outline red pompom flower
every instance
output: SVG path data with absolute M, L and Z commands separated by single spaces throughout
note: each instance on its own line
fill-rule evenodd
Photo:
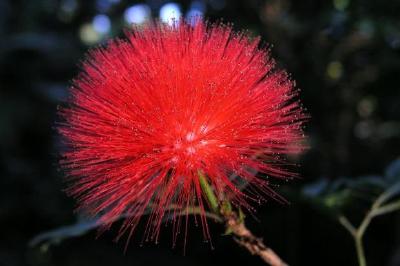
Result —
M 126 40 L 112 40 L 105 47 L 92 50 L 83 65 L 82 74 L 75 80 L 71 89 L 72 95 L 69 106 L 61 109 L 63 120 L 58 127 L 69 148 L 63 155 L 62 165 L 70 177 L 69 193 L 78 199 L 80 208 L 90 215 L 99 217 L 101 223 L 109 225 L 119 217 L 125 217 L 119 236 L 128 231 L 130 236 L 143 214 L 149 212 L 146 233 L 150 239 L 157 240 L 162 222 L 165 217 L 171 217 L 175 229 L 180 226 L 182 213 L 187 213 L 194 205 L 199 211 L 205 237 L 209 238 L 205 215 L 206 208 L 210 208 L 202 183 L 206 182 L 220 202 L 227 200 L 235 206 L 251 210 L 251 203 L 275 194 L 266 177 L 288 178 L 293 176 L 281 155 L 297 153 L 303 149 L 301 142 L 303 136 L 301 127 L 305 117 L 296 97 L 298 93 L 285 72 L 276 70 L 267 50 L 258 48 L 259 39 L 252 39 L 242 33 L 234 33 L 230 27 L 225 25 L 211 25 L 199 21 L 193 25 L 183 22 L 172 26 L 156 23 L 128 32 Z

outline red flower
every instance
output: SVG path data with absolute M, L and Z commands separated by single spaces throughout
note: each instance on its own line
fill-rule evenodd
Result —
M 64 122 L 60 123 L 59 130 L 70 147 L 61 163 L 71 178 L 69 191 L 78 201 L 82 209 L 91 216 L 100 216 L 100 221 L 109 225 L 122 215 L 126 217 L 119 236 L 128 230 L 130 236 L 142 215 L 150 209 L 146 233 L 152 240 L 157 240 L 163 218 L 173 217 L 175 230 L 180 225 L 182 211 L 194 205 L 199 206 L 205 238 L 209 237 L 205 216 L 205 200 L 199 179 L 199 173 L 203 173 L 219 198 L 228 198 L 234 206 L 250 209 L 251 202 L 275 194 L 266 179 L 255 172 L 286 179 L 294 175 L 284 168 L 286 164 L 280 155 L 301 152 L 303 112 L 296 99 L 297 93 L 285 72 L 274 70 L 274 62 L 270 57 L 268 51 L 258 48 L 259 39 L 251 39 L 243 33 L 234 33 L 228 25 L 209 25 L 199 22 L 193 26 L 183 23 L 170 26 L 157 23 L 127 33 L 127 40 L 111 40 L 106 47 L 92 50 L 83 65 L 83 73 L 73 82 L 70 106 L 61 110 Z M 241 187 L 247 184 L 246 189 L 242 191 Z

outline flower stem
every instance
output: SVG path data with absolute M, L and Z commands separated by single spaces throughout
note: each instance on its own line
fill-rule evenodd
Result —
M 366 259 L 363 244 L 363 237 L 367 229 L 371 222 L 374 217 L 382 215 L 399 210 L 400 208 L 400 200 L 391 203 L 385 204 L 385 202 L 392 198 L 398 191 L 400 187 L 400 182 L 399 182 L 382 193 L 374 202 L 359 226 L 355 227 L 344 215 L 339 215 L 338 220 L 351 235 L 354 240 L 355 245 L 359 264 L 359 266 L 367 266 Z
M 367 212 L 369 213 L 364 218 L 362 222 L 358 228 L 354 227 L 346 217 L 342 215 L 339 216 L 339 222 L 345 227 L 352 237 L 354 241 L 358 260 L 358 265 L 361 266 L 367 266 L 366 259 L 363 244 L 363 238 L 365 231 L 370 223 L 373 216 L 372 216 L 371 212 Z
M 214 193 L 212 188 L 208 182 L 207 179 L 203 173 L 199 169 L 198 173 L 200 185 L 205 196 L 206 197 L 211 208 L 215 213 L 219 213 L 219 203 L 217 198 Z
M 244 216 L 239 209 L 239 214 L 233 210 L 231 205 L 228 200 L 223 200 L 221 204 L 218 200 L 211 186 L 208 182 L 206 176 L 199 170 L 198 172 L 199 180 L 202 191 L 210 206 L 214 214 L 220 217 L 219 221 L 223 221 L 225 224 L 227 234 L 232 234 L 234 238 L 235 242 L 249 251 L 253 255 L 257 255 L 266 263 L 272 266 L 288 266 L 274 251 L 263 243 L 262 239 L 255 236 L 252 233 L 245 225 L 244 220 Z
M 362 241 L 362 236 L 360 235 L 358 235 L 354 237 L 355 243 L 357 254 L 359 265 L 360 266 L 365 266 L 367 265 Z

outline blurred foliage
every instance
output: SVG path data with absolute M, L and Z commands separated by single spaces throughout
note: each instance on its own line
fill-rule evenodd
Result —
M 369 204 L 375 200 L 379 195 L 386 194 L 385 201 L 390 200 L 400 194 L 400 159 L 397 159 L 388 166 L 383 176 L 363 176 L 356 178 L 351 177 L 345 178 L 337 178 L 333 180 L 329 180 L 325 178 L 321 178 L 314 182 L 306 185 L 302 189 L 303 195 L 313 204 L 335 218 L 347 210 L 353 208 L 356 202 L 359 201 Z
M 257 219 L 248 226 L 253 228 L 292 265 L 356 265 L 353 248 L 346 232 L 334 221 L 310 206 L 316 206 L 332 217 L 344 213 L 357 224 L 380 194 L 394 186 L 399 166 L 395 162 L 382 177 L 377 174 L 399 156 L 400 138 L 400 92 L 399 87 L 400 65 L 400 2 L 396 0 L 379 1 L 367 0 L 298 1 L 280 0 L 195 0 L 189 1 L 176 1 L 183 16 L 192 11 L 203 12 L 210 21 L 222 20 L 234 23 L 235 30 L 248 29 L 251 35 L 261 35 L 264 42 L 273 44 L 272 53 L 280 66 L 288 70 L 301 90 L 301 97 L 312 118 L 306 129 L 311 149 L 303 156 L 290 159 L 301 164 L 301 180 L 284 186 L 296 190 L 312 203 L 295 200 L 294 194 L 289 195 L 290 208 L 272 201 L 258 208 Z M 91 232 L 77 239 L 69 239 L 47 250 L 28 247 L 29 241 L 40 232 L 76 222 L 72 201 L 63 194 L 63 174 L 57 171 L 58 153 L 63 147 L 53 127 L 58 105 L 63 104 L 68 95 L 69 82 L 79 71 L 79 62 L 89 47 L 103 44 L 110 37 L 121 37 L 134 6 L 145 3 L 151 17 L 158 17 L 160 9 L 169 1 L 156 0 L 138 1 L 110 0 L 1 0 L 0 8 L 0 184 L 3 189 L 0 195 L 0 224 L 3 229 L 0 240 L 0 265 L 128 265 L 134 261 L 136 265 L 157 264 L 170 261 L 176 265 L 202 265 L 206 264 L 231 265 L 261 265 L 260 261 L 247 255 L 232 243 L 218 236 L 222 229 L 210 224 L 216 249 L 210 252 L 208 244 L 199 243 L 201 238 L 198 228 L 190 228 L 186 257 L 179 250 L 171 251 L 169 229 L 164 233 L 161 244 L 140 249 L 136 242 L 132 243 L 126 255 L 111 240 L 116 232 L 105 233 L 98 241 Z M 365 244 L 369 265 L 400 265 L 400 231 L 398 214 L 393 213 L 378 219 L 371 224 L 365 239 Z M 81 226 L 75 233 L 86 232 Z
M 373 218 L 391 213 L 400 210 L 400 197 L 398 197 L 400 193 L 400 158 L 389 165 L 384 176 L 370 176 L 357 179 L 341 179 L 333 181 L 329 183 L 324 179 L 313 184 L 308 185 L 303 189 L 303 193 L 312 200 L 313 203 L 320 206 L 338 220 L 349 233 L 354 240 L 355 248 L 360 266 L 367 266 L 367 258 L 365 254 L 363 240 L 365 233 Z M 352 206 L 359 199 L 373 202 L 357 227 L 344 214 L 346 207 Z M 392 199 L 397 197 L 397 201 Z M 375 194 L 378 192 L 377 197 Z

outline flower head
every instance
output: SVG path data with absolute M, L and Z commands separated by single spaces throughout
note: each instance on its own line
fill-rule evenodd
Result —
M 62 165 L 71 179 L 68 192 L 78 199 L 80 208 L 90 215 L 99 217 L 104 224 L 111 224 L 117 217 L 126 216 L 119 235 L 127 231 L 131 234 L 143 214 L 150 212 L 146 234 L 157 240 L 161 223 L 166 216 L 173 218 L 174 226 L 180 226 L 180 216 L 193 206 L 198 206 L 205 236 L 209 237 L 204 210 L 208 208 L 198 175 L 206 177 L 219 200 L 228 200 L 238 207 L 251 208 L 252 202 L 275 194 L 264 175 L 287 179 L 294 175 L 285 168 L 285 162 L 280 155 L 301 152 L 303 113 L 296 98 L 298 93 L 285 72 L 276 70 L 267 50 L 258 48 L 259 39 L 252 39 L 242 33 L 234 33 L 230 27 L 225 25 L 212 25 L 198 21 L 193 26 L 183 22 L 172 26 L 156 23 L 128 32 L 126 40 L 112 40 L 105 47 L 92 50 L 83 65 L 82 74 L 74 81 L 71 91 L 70 105 L 60 110 L 64 121 L 60 123 L 59 129 L 70 148 L 63 155 Z

